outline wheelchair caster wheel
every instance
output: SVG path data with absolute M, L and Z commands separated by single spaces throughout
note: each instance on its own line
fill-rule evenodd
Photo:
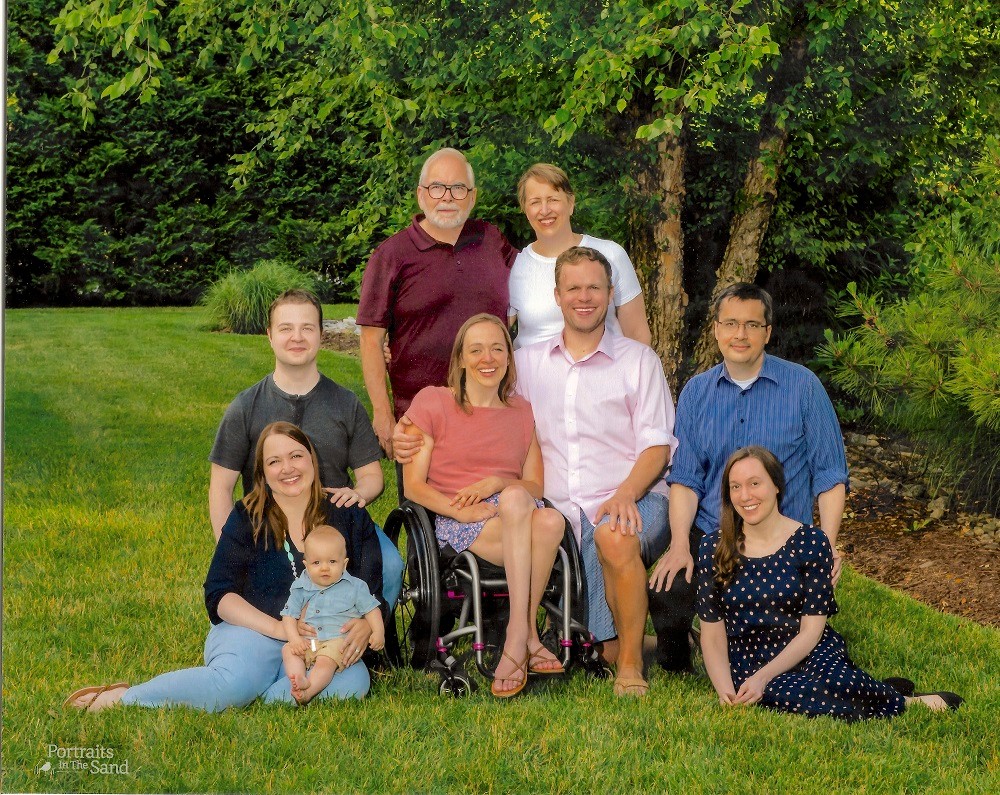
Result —
M 599 679 L 605 679 L 613 677 L 615 671 L 594 652 L 591 651 L 582 655 L 579 664 L 582 669 L 591 677 Z
M 476 689 L 475 685 L 468 676 L 461 674 L 450 674 L 443 676 L 439 688 L 439 694 L 443 696 L 448 696 L 454 698 L 463 698 L 472 694 Z
M 614 670 L 609 666 L 603 663 L 597 662 L 592 662 L 584 666 L 587 673 L 594 678 L 599 679 L 611 679 L 614 675 Z

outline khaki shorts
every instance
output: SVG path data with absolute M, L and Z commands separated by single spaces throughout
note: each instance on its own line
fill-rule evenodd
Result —
M 307 648 L 305 654 L 305 664 L 307 669 L 312 667 L 315 663 L 318 656 L 324 656 L 330 658 L 340 665 L 343 661 L 345 645 L 345 639 L 338 637 L 329 640 L 316 642 L 316 651 L 312 651 L 312 644 L 310 643 Z

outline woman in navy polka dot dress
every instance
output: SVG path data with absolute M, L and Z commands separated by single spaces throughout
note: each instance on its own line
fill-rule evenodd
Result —
M 849 720 L 894 716 L 903 712 L 908 702 L 919 701 L 936 710 L 956 707 L 962 700 L 952 693 L 926 694 L 908 698 L 852 665 L 843 638 L 826 624 L 833 604 L 832 555 L 828 539 L 820 529 L 801 524 L 781 514 L 779 502 L 784 486 L 784 472 L 775 456 L 762 447 L 749 447 L 736 451 L 727 462 L 722 481 L 721 531 L 704 539 L 698 557 L 698 608 L 702 629 L 702 644 L 706 668 L 722 705 L 758 704 L 773 710 L 811 715 L 828 715 Z

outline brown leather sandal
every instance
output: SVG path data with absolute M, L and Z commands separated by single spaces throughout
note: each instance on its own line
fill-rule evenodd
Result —
M 498 698 L 508 698 L 516 695 L 522 691 L 527 683 L 528 654 L 526 650 L 524 659 L 520 663 L 506 652 L 502 652 L 502 657 L 509 659 L 515 666 L 515 670 L 513 674 L 521 673 L 520 679 L 513 675 L 499 678 L 499 680 L 495 677 L 491 685 L 491 691 L 492 695 Z M 518 686 L 510 690 L 497 690 L 497 681 L 514 681 L 519 683 Z
M 649 691 L 649 685 L 647 681 L 641 678 L 624 678 L 620 677 L 615 679 L 613 691 L 616 696 L 621 696 L 642 697 L 647 695 Z
M 110 690 L 114 690 L 120 688 L 129 688 L 131 684 L 124 682 L 118 682 L 116 683 L 98 686 L 85 687 L 71 693 L 63 703 L 63 707 L 71 707 L 89 712 L 97 699 L 104 693 Z M 74 703 L 79 699 L 89 695 L 91 697 L 84 703 Z
M 552 652 L 544 644 L 540 644 L 538 648 L 534 651 L 528 650 L 528 669 L 531 673 L 539 675 L 545 675 L 564 674 L 565 670 L 562 664 L 554 654 L 551 658 L 543 656 L 543 652 Z M 536 667 L 539 662 L 546 663 L 555 662 L 559 664 L 557 668 L 542 668 Z

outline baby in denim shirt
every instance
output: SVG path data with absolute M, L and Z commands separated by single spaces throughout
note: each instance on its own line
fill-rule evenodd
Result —
M 281 612 L 287 640 L 282 652 L 285 669 L 291 684 L 291 695 L 301 704 L 305 704 L 325 689 L 342 665 L 344 644 L 341 628 L 348 620 L 364 617 L 371 627 L 370 648 L 380 650 L 384 645 L 384 625 L 378 602 L 364 581 L 346 572 L 347 558 L 344 538 L 334 527 L 320 524 L 307 534 L 304 544 L 305 571 L 293 582 L 287 603 Z M 316 629 L 317 638 L 308 640 L 299 635 L 297 622 L 304 606 L 308 606 L 303 620 Z

